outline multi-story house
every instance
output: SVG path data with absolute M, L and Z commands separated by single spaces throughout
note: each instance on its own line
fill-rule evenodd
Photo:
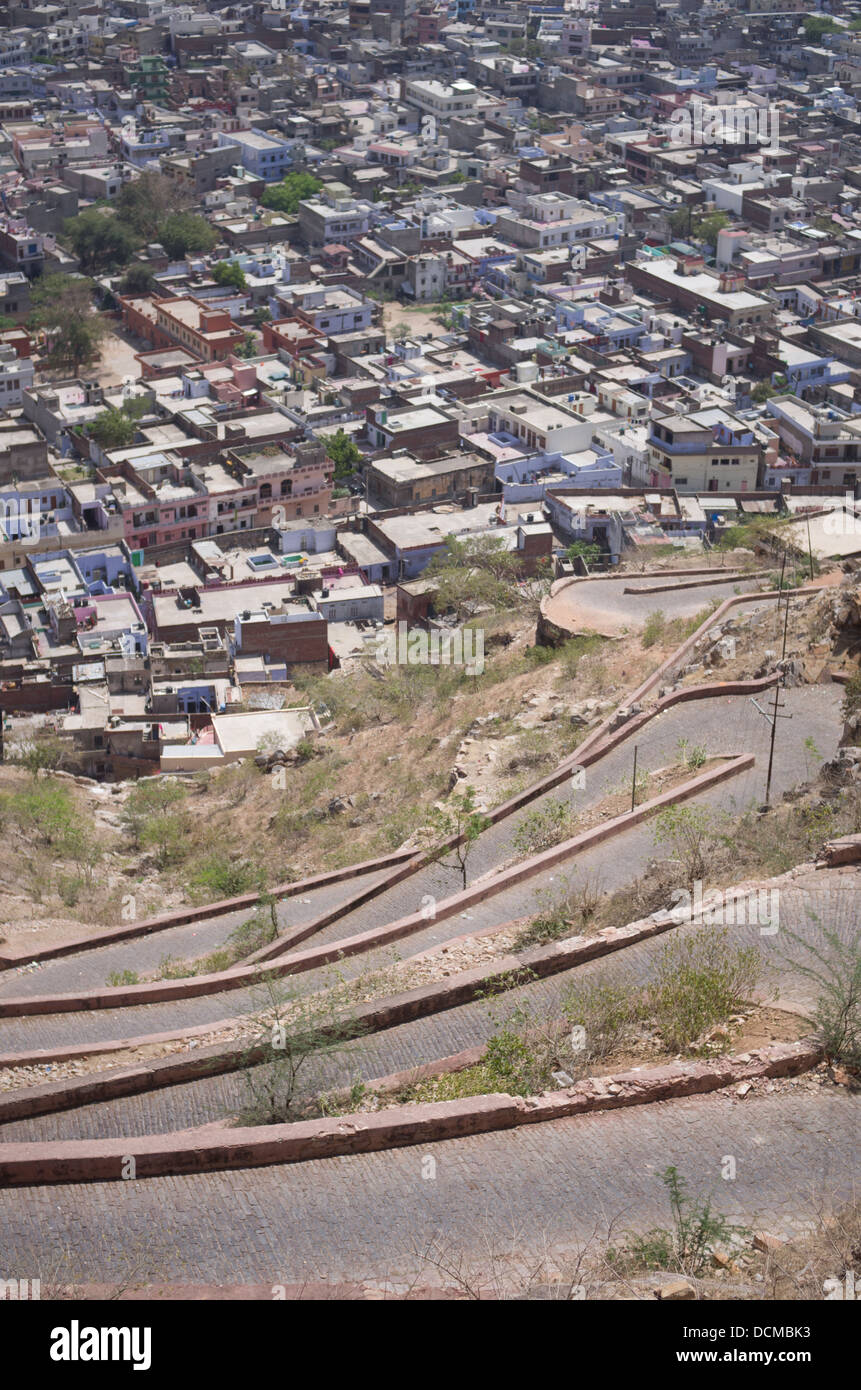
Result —
M 653 418 L 648 439 L 649 451 L 650 482 L 657 486 L 669 486 L 685 492 L 748 491 L 757 488 L 765 456 L 763 447 L 749 423 L 718 407 L 702 410 L 686 416 L 670 413 Z

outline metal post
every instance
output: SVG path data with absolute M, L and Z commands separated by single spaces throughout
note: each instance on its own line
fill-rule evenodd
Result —
M 807 517 L 807 527 L 808 549 L 809 558 L 810 576 L 811 581 L 813 580 L 814 574 L 811 539 L 810 532 L 810 517 L 808 512 Z
M 781 681 L 785 681 L 785 672 L 779 676 L 775 686 L 774 706 L 772 713 L 772 722 L 765 802 L 766 807 L 770 805 L 770 795 L 776 734 L 778 715 L 778 705 Z M 785 657 L 788 624 L 789 603 L 787 599 L 785 615 L 783 643 L 783 660 Z
M 636 779 L 637 773 L 638 747 L 636 744 L 634 750 L 633 772 L 632 783 L 631 811 L 633 812 L 636 806 Z

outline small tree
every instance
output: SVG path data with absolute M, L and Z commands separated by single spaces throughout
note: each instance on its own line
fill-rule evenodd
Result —
M 563 801 L 549 801 L 545 805 L 528 812 L 515 834 L 512 842 L 516 851 L 525 855 L 531 855 L 551 847 L 574 834 L 575 821 L 570 804 Z
M 227 260 L 219 260 L 211 268 L 212 278 L 219 284 L 223 286 L 230 286 L 240 289 L 246 289 L 247 281 L 244 271 L 238 262 Z
M 423 838 L 432 845 L 429 858 L 460 874 L 463 888 L 467 888 L 467 866 L 472 850 L 480 835 L 491 823 L 488 817 L 476 807 L 474 787 L 467 786 L 464 792 L 451 797 L 445 807 L 436 806 L 432 808 L 423 831 Z
M 361 461 L 362 456 L 358 448 L 350 437 L 340 426 L 337 431 L 323 440 L 328 456 L 335 463 L 334 474 L 335 478 L 351 477 L 356 467 Z
M 299 203 L 313 197 L 322 187 L 322 181 L 307 172 L 293 172 L 286 175 L 280 183 L 268 186 L 260 197 L 263 206 L 281 213 L 292 215 L 298 211 Z
M 10 747 L 7 761 L 25 768 L 35 780 L 42 771 L 51 772 L 61 767 L 67 752 L 66 746 L 61 738 L 42 731 L 30 741 Z
M 290 1119 L 302 1097 L 301 1086 L 311 1067 L 342 1049 L 365 1029 L 354 1017 L 338 1013 L 336 992 L 328 990 L 310 994 L 287 990 L 271 972 L 262 978 L 263 1007 L 257 1016 L 263 1030 L 247 1055 L 244 1074 L 249 1099 L 240 1116 L 242 1123 L 251 1125 L 284 1123 Z
M 243 341 L 234 348 L 235 355 L 242 358 L 249 359 L 257 356 L 258 348 L 256 335 L 252 332 L 246 332 Z
M 566 557 L 572 564 L 581 559 L 587 567 L 597 564 L 602 554 L 601 547 L 595 543 L 583 541 L 575 541 L 566 548 Z
M 745 1228 L 731 1224 L 727 1219 L 712 1209 L 711 1199 L 694 1199 L 689 1195 L 687 1183 L 674 1166 L 668 1166 L 660 1176 L 670 1200 L 672 1229 L 654 1228 L 644 1234 L 630 1234 L 622 1251 L 608 1251 L 609 1263 L 624 1268 L 658 1269 L 698 1277 L 704 1273 L 711 1253 L 716 1247 L 749 1237 L 750 1232 Z
M 138 782 L 132 789 L 121 812 L 121 819 L 124 827 L 138 848 L 154 848 L 160 865 L 167 865 L 182 857 L 188 829 L 188 822 L 181 803 L 185 796 L 184 789 L 170 779 L 160 778 Z
M 680 864 L 687 883 L 691 884 L 705 877 L 709 852 L 715 839 L 714 825 L 711 813 L 705 807 L 676 805 L 665 808 L 656 818 L 654 830 L 655 843 L 669 847 L 672 858 Z
M 110 405 L 87 426 L 90 437 L 103 449 L 125 448 L 133 444 L 137 433 L 137 421 L 147 408 L 147 402 L 145 398 L 138 397 L 125 401 L 121 407 Z

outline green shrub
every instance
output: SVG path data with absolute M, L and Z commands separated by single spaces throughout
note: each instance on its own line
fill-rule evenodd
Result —
M 658 958 L 655 974 L 648 987 L 648 1006 L 666 1046 L 673 1051 L 688 1051 L 709 1028 L 728 1021 L 748 999 L 760 975 L 761 959 L 756 948 L 734 946 L 729 930 L 707 927 L 688 934 L 675 936 L 665 944 Z
M 208 901 L 235 897 L 260 888 L 262 884 L 262 873 L 258 866 L 247 860 L 226 860 L 217 851 L 208 855 L 199 863 L 190 880 L 190 890 L 193 896 L 204 901 Z
M 537 853 L 571 837 L 574 833 L 575 819 L 570 805 L 563 801 L 551 801 L 527 813 L 513 837 L 513 847 L 519 854 L 530 855 Z
M 602 1060 L 615 1051 L 629 1036 L 635 1024 L 644 1014 L 642 991 L 627 986 L 596 982 L 571 985 L 563 996 L 562 1006 L 564 1015 L 570 1025 L 584 1029 L 583 1045 L 584 1060 Z
M 648 616 L 641 635 L 641 643 L 644 648 L 649 648 L 661 640 L 666 626 L 666 617 L 663 610 L 654 610 Z
M 803 937 L 790 928 L 782 928 L 783 941 L 790 944 L 783 947 L 783 957 L 793 971 L 801 976 L 815 991 L 816 998 L 813 1019 L 827 1058 L 855 1072 L 861 1072 L 861 940 L 854 922 L 847 933 L 824 926 L 810 913 L 811 923 L 817 923 L 817 929 Z
M 750 1232 L 745 1228 L 731 1224 L 725 1217 L 713 1211 L 710 1198 L 693 1199 L 688 1193 L 686 1181 L 671 1164 L 660 1176 L 669 1197 L 672 1222 L 671 1229 L 654 1228 L 644 1234 L 630 1234 L 622 1248 L 608 1252 L 608 1262 L 622 1272 L 632 1272 L 639 1269 L 652 1269 L 681 1273 L 691 1277 L 698 1277 L 705 1273 L 713 1249 L 749 1238 Z
M 138 973 L 128 969 L 117 972 L 111 972 L 107 978 L 107 985 L 111 987 L 116 987 L 130 985 L 135 985 L 139 983 L 139 978 Z
M 259 911 L 256 915 L 233 930 L 227 938 L 234 961 L 249 955 L 275 940 L 277 936 L 277 927 L 270 916 Z

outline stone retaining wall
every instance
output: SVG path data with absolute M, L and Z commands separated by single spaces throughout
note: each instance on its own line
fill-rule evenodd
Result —
M 234 1130 L 210 1126 L 198 1131 L 105 1140 L 77 1140 L 48 1143 L 10 1143 L 0 1148 L 0 1187 L 115 1181 L 296 1162 L 418 1145 L 593 1112 L 705 1093 L 753 1078 L 797 1075 L 821 1061 L 821 1051 L 811 1039 L 795 1043 L 779 1043 L 741 1056 L 705 1061 L 676 1063 L 653 1069 L 642 1069 L 604 1078 L 590 1078 L 558 1092 L 523 1098 L 497 1094 L 282 1125 Z

